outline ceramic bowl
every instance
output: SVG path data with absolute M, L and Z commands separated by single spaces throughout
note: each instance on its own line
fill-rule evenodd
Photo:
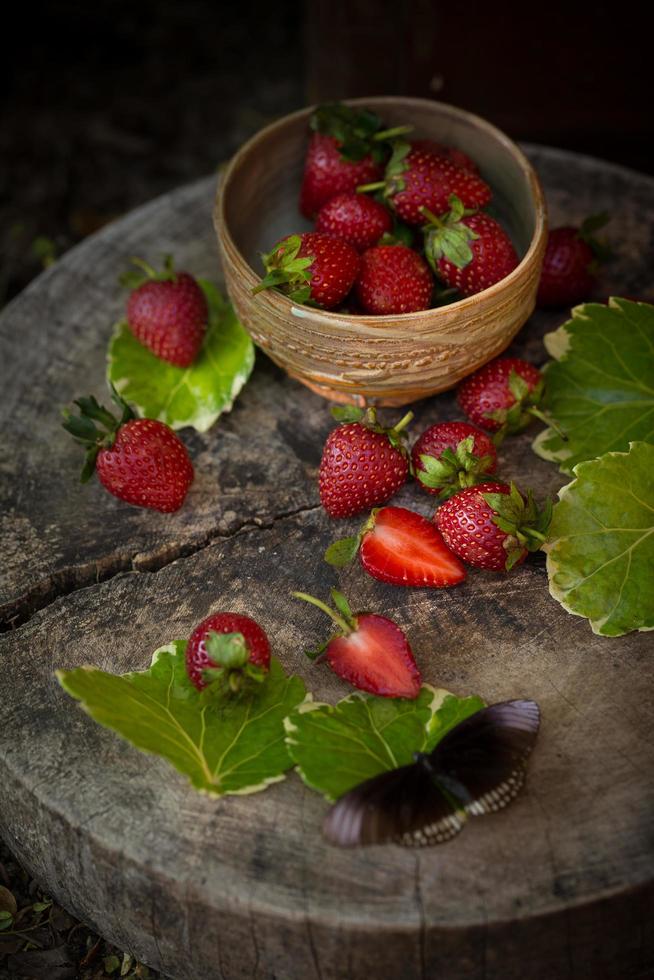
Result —
M 389 316 L 349 315 L 298 305 L 274 289 L 252 295 L 263 271 L 260 256 L 287 234 L 309 230 L 313 227 L 299 214 L 298 201 L 312 107 L 290 114 L 257 133 L 232 158 L 218 187 L 214 219 L 227 289 L 242 322 L 260 348 L 289 374 L 322 395 L 334 401 L 400 406 L 451 387 L 505 349 L 533 311 L 547 232 L 545 203 L 538 179 L 525 155 L 507 136 L 485 120 L 452 106 L 427 100 L 398 97 L 374 97 L 349 101 L 350 105 L 364 105 L 379 113 L 387 126 L 413 124 L 412 138 L 430 138 L 461 149 L 474 159 L 493 191 L 492 211 L 509 233 L 522 261 L 509 276 L 484 291 L 450 305 L 419 312 Z

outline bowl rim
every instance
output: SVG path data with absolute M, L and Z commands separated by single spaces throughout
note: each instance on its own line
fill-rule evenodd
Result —
M 535 216 L 534 232 L 526 252 L 516 267 L 505 277 L 484 290 L 446 305 L 407 313 L 378 315 L 370 314 L 348 314 L 295 303 L 280 291 L 275 291 L 275 301 L 287 306 L 289 315 L 299 317 L 316 317 L 337 326 L 339 322 L 354 320 L 362 326 L 378 327 L 381 331 L 392 324 L 432 319 L 440 314 L 445 318 L 454 310 L 464 312 L 477 306 L 482 299 L 490 300 L 521 277 L 525 267 L 530 266 L 547 232 L 547 209 L 544 194 L 537 173 L 520 147 L 500 129 L 482 117 L 451 104 L 430 99 L 399 96 L 371 96 L 338 100 L 345 104 L 356 106 L 373 104 L 373 108 L 381 108 L 385 105 L 405 105 L 437 107 L 446 115 L 467 121 L 473 126 L 484 130 L 506 149 L 515 160 L 527 181 L 533 200 Z M 214 213 L 218 232 L 224 237 L 250 273 L 253 284 L 262 279 L 246 259 L 231 235 L 225 213 L 225 198 L 231 181 L 242 160 L 274 131 L 303 116 L 309 117 L 319 103 L 315 103 L 280 117 L 256 132 L 233 155 L 219 178 Z M 264 302 L 270 298 L 261 293 L 257 297 Z

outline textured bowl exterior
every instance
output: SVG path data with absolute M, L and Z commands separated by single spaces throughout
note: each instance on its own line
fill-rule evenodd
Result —
M 415 136 L 428 136 L 462 148 L 476 160 L 499 202 L 500 219 L 508 224 L 522 260 L 507 278 L 475 296 L 432 310 L 393 316 L 344 315 L 296 304 L 274 289 L 252 295 L 252 289 L 261 279 L 259 253 L 268 250 L 282 235 L 310 229 L 298 212 L 298 199 L 311 107 L 283 118 L 255 135 L 232 159 L 218 188 L 214 219 L 228 292 L 242 322 L 254 340 L 279 366 L 316 392 L 334 401 L 400 406 L 447 389 L 504 350 L 533 311 L 547 235 L 544 198 L 535 172 L 518 147 L 489 123 L 453 107 L 427 100 L 398 98 L 370 98 L 350 101 L 376 110 L 390 126 L 407 121 L 415 126 Z

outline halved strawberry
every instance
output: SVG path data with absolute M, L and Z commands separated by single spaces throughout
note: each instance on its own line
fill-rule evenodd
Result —
M 466 577 L 464 566 L 448 548 L 434 524 L 421 515 L 402 507 L 391 506 L 374 510 L 358 535 L 335 542 L 325 551 L 325 561 L 340 568 L 352 560 L 358 550 L 362 566 L 371 576 L 387 583 L 398 585 L 439 588 L 457 584 Z
M 293 596 L 315 605 L 328 615 L 340 627 L 340 632 L 320 647 L 318 651 L 308 655 L 313 659 L 325 656 L 335 673 L 359 689 L 378 696 L 416 698 L 421 687 L 421 675 L 406 637 L 402 631 L 392 620 L 376 614 L 364 613 L 353 614 L 345 595 L 332 588 L 331 596 L 336 609 L 332 609 L 320 600 L 303 592 L 294 592 Z

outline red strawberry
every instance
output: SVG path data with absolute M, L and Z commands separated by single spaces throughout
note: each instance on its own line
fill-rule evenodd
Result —
M 411 144 L 414 149 L 439 156 L 444 157 L 461 168 L 473 174 L 479 174 L 479 169 L 476 163 L 463 151 L 457 148 L 445 145 L 429 139 L 422 140 L 413 140 Z
M 316 231 L 329 234 L 343 239 L 359 251 L 363 251 L 374 246 L 385 233 L 390 231 L 393 224 L 391 216 L 385 207 L 375 200 L 364 195 L 351 192 L 340 194 L 333 198 L 319 210 L 316 221 Z
M 413 699 L 418 696 L 421 684 L 421 676 L 408 642 L 402 630 L 390 619 L 375 614 L 365 613 L 353 614 L 345 596 L 333 588 L 331 594 L 337 612 L 319 600 L 303 592 L 294 592 L 293 596 L 311 603 L 329 615 L 339 627 L 341 632 L 321 646 L 311 657 L 325 656 L 336 674 L 359 689 L 375 695 Z
M 122 284 L 132 288 L 127 305 L 127 323 L 134 336 L 158 357 L 180 367 L 187 367 L 194 361 L 201 347 L 208 320 L 208 308 L 204 293 L 193 276 L 185 272 L 175 273 L 171 257 L 167 255 L 163 271 L 159 273 L 147 263 L 139 259 L 133 260 L 142 272 L 129 272 L 121 277 Z
M 377 180 L 382 176 L 384 163 L 390 153 L 388 140 L 411 129 L 407 125 L 384 131 L 382 120 L 375 114 L 365 109 L 358 109 L 340 104 L 318 106 L 310 118 L 310 126 L 313 131 L 306 157 L 300 196 L 300 210 L 305 217 L 312 218 L 321 207 L 337 194 L 354 191 L 359 184 Z
M 465 380 L 459 387 L 457 394 L 459 405 L 472 423 L 492 432 L 501 432 L 501 436 L 520 431 L 528 425 L 534 415 L 542 418 L 536 406 L 542 394 L 543 382 L 541 372 L 532 364 L 517 358 L 499 358 L 489 362 Z
M 193 631 L 186 648 L 186 667 L 189 678 L 199 691 L 215 680 L 227 681 L 231 690 L 238 690 L 245 676 L 255 680 L 262 680 L 270 666 L 270 645 L 266 633 L 253 619 L 236 613 L 222 612 L 206 617 Z
M 365 413 L 360 409 L 348 406 L 333 409 L 334 418 L 346 420 L 329 434 L 324 446 L 319 470 L 319 487 L 321 503 L 330 516 L 336 518 L 352 516 L 385 502 L 404 485 L 409 472 L 408 454 L 402 443 L 404 428 L 413 417 L 410 412 L 393 428 L 387 430 L 377 423 L 375 409 L 370 409 Z
M 336 195 L 345 192 L 354 192 L 359 184 L 380 179 L 384 168 L 368 154 L 358 161 L 346 160 L 339 151 L 339 142 L 331 136 L 315 133 L 311 137 L 307 153 L 300 195 L 300 211 L 307 218 L 312 219 L 323 205 Z
M 358 550 L 362 566 L 371 576 L 384 582 L 397 585 L 439 588 L 456 584 L 465 578 L 465 569 L 449 550 L 432 522 L 418 514 L 405 508 L 391 506 L 374 510 L 358 535 L 335 542 L 325 552 L 325 561 L 339 568 L 351 561 Z
M 541 513 L 537 509 L 530 491 L 526 501 L 514 484 L 489 483 L 463 489 L 440 506 L 436 512 L 434 520 L 448 547 L 468 564 L 487 570 L 508 570 L 524 561 L 528 551 L 539 550 L 543 543 L 551 515 L 551 501 Z
M 555 308 L 570 306 L 589 299 L 596 281 L 598 264 L 610 256 L 610 252 L 605 245 L 594 238 L 592 234 L 608 221 L 607 215 L 601 214 L 587 219 L 580 228 L 567 226 L 554 229 L 549 232 L 537 297 L 538 306 Z
M 401 244 L 375 246 L 363 253 L 359 272 L 355 285 L 356 296 L 363 310 L 369 314 L 390 315 L 413 312 L 430 308 L 434 282 L 428 266 L 416 251 Z
M 253 293 L 273 287 L 278 288 L 296 303 L 311 303 L 329 310 L 339 305 L 351 289 L 359 269 L 359 256 L 355 249 L 345 241 L 319 232 L 311 232 L 298 235 L 291 235 L 277 243 L 269 254 L 262 256 L 268 275 L 253 289 Z
M 489 203 L 492 195 L 489 186 L 477 175 L 461 168 L 448 159 L 402 141 L 398 141 L 386 169 L 384 181 L 359 185 L 358 190 L 364 192 L 382 188 L 385 196 L 399 217 L 409 225 L 422 225 L 424 221 L 423 207 L 436 214 L 447 212 L 450 196 L 456 195 L 466 208 L 479 208 Z
M 439 218 L 427 208 L 423 208 L 423 215 L 430 221 L 425 230 L 425 254 L 436 275 L 448 286 L 456 289 L 464 296 L 471 296 L 487 288 L 506 277 L 519 264 L 519 259 L 510 239 L 498 222 L 487 214 L 466 212 L 462 201 L 453 194 L 450 199 L 450 211 Z
M 181 507 L 194 475 L 193 467 L 185 447 L 170 427 L 159 421 L 148 419 L 135 419 L 130 409 L 115 393 L 114 398 L 123 410 L 122 418 L 118 421 L 92 397 L 75 400 L 80 412 L 78 417 L 66 411 L 64 428 L 87 448 L 86 462 L 82 472 L 82 482 L 87 482 L 95 468 L 101 483 L 114 496 L 131 504 L 165 512 L 174 512 Z
M 425 430 L 414 445 L 412 451 L 412 465 L 413 471 L 421 486 L 428 493 L 445 499 L 462 488 L 483 482 L 487 479 L 486 475 L 494 472 L 496 468 L 496 450 L 492 441 L 485 433 L 465 422 L 439 422 Z

